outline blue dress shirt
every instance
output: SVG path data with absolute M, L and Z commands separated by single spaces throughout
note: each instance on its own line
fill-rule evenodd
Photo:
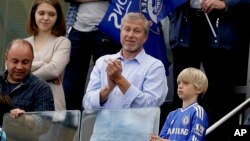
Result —
M 87 88 L 86 93 L 83 99 L 83 105 L 84 109 L 91 110 L 99 109 L 104 108 L 128 108 L 151 107 L 155 107 L 159 106 L 164 102 L 167 95 L 168 89 L 167 82 L 167 78 L 165 74 L 165 69 L 163 63 L 159 60 L 145 53 L 144 48 L 135 58 L 131 59 L 126 59 L 122 57 L 121 52 L 111 55 L 106 55 L 101 57 L 97 60 L 95 65 L 92 71 L 90 76 L 90 80 Z M 110 94 L 107 100 L 104 104 L 100 105 L 100 90 L 109 83 L 107 81 L 106 64 L 103 60 L 110 59 L 119 59 L 122 64 L 122 74 L 128 81 L 131 85 L 124 95 L 120 90 L 117 85 Z

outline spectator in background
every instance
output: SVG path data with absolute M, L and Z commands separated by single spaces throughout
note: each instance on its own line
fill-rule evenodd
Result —
M 248 114 L 246 120 L 244 121 L 244 125 L 250 125 L 250 114 Z
M 10 112 L 11 108 L 12 110 L 11 98 L 7 95 L 0 93 L 0 108 L 1 106 L 0 111 L 0 141 L 6 141 L 6 136 L 5 132 L 2 130 L 2 126 L 3 118 L 4 114 Z
M 8 95 L 0 93 L 0 108 L 1 106 L 0 111 L 0 128 L 2 127 L 2 123 L 4 114 L 10 112 L 10 110 L 11 110 L 13 106 L 12 105 L 11 99 Z
M 66 68 L 64 77 L 63 86 L 65 92 L 66 104 L 67 109 L 70 110 L 75 109 L 82 110 L 82 99 L 85 92 L 85 85 L 88 73 L 91 57 L 92 57 L 94 64 L 100 56 L 107 54 L 112 54 L 117 52 L 121 49 L 121 45 L 116 43 L 109 37 L 104 33 L 98 30 L 97 26 L 100 22 L 104 16 L 107 10 L 109 5 L 109 0 L 65 0 L 66 2 L 70 2 L 69 10 L 67 16 L 67 36 L 71 42 L 71 48 L 70 61 Z
M 203 105 L 208 114 L 210 121 L 210 126 L 217 121 L 237 106 L 237 98 L 234 92 L 234 88 L 235 78 L 242 74 L 237 71 L 239 64 L 243 65 L 241 60 L 240 63 L 235 63 L 241 56 L 245 56 L 245 53 L 249 46 L 249 23 L 245 21 L 245 18 L 249 17 L 250 1 L 246 0 L 190 0 L 178 8 L 169 15 L 170 24 L 169 27 L 169 42 L 173 55 L 173 70 L 175 90 L 173 104 L 178 108 L 181 104 L 176 91 L 177 89 L 176 81 L 177 76 L 184 68 L 191 67 L 200 68 L 202 63 L 202 65 L 210 83 L 207 93 L 203 99 L 201 104 Z M 227 133 L 228 129 L 238 124 L 236 120 L 231 120 L 234 122 L 227 123 L 221 126 L 217 129 L 218 133 L 213 140 L 214 140 L 223 133 Z M 237 54 L 240 50 L 241 54 Z M 208 16 L 209 20 L 205 17 Z M 229 134 L 225 134 L 226 137 Z
M 48 83 L 52 90 L 54 99 L 55 106 L 55 110 L 66 110 L 66 106 L 64 92 L 62 85 L 63 75 L 64 70 L 66 66 L 69 61 L 70 51 L 70 46 L 71 44 L 69 39 L 64 36 L 66 32 L 65 20 L 61 6 L 58 0 L 35 0 L 31 9 L 30 15 L 29 19 L 27 23 L 27 30 L 31 37 L 25 39 L 30 42 L 33 48 L 34 52 L 34 59 L 32 63 L 32 67 L 31 72 L 36 76 L 44 80 Z
M 92 110 L 104 108 L 130 108 L 149 107 L 153 107 L 160 106 L 165 100 L 168 91 L 167 80 L 165 73 L 165 69 L 163 63 L 159 60 L 147 54 L 146 53 L 143 47 L 144 44 L 148 38 L 149 28 L 149 23 L 143 14 L 137 13 L 127 13 L 122 20 L 121 27 L 120 40 L 122 45 L 122 49 L 118 53 L 111 55 L 106 55 L 101 57 L 97 60 L 95 65 L 91 73 L 89 83 L 87 87 L 86 94 L 84 95 L 83 104 L 84 109 L 88 110 Z
M 0 92 L 8 95 L 11 99 L 14 108 L 18 108 L 25 111 L 54 111 L 54 102 L 52 92 L 49 86 L 45 81 L 41 80 L 32 74 L 31 73 L 31 65 L 34 58 L 32 45 L 28 41 L 21 39 L 14 39 L 9 45 L 5 54 L 5 61 L 7 70 L 0 74 Z
M 10 97 L 11 101 L 5 103 L 12 103 L 13 109 L 9 111 L 12 118 L 16 118 L 26 112 L 43 111 L 54 111 L 54 102 L 52 92 L 49 86 L 45 81 L 38 78 L 31 73 L 31 65 L 34 57 L 32 45 L 27 41 L 23 39 L 14 39 L 7 48 L 5 55 L 5 62 L 7 70 L 0 74 L 0 92 Z M 25 120 L 19 124 L 18 128 L 25 129 L 24 131 L 20 130 L 25 136 L 27 133 L 32 134 L 30 131 L 38 131 L 37 129 L 41 127 L 36 125 L 40 125 L 43 127 L 48 126 L 44 124 L 39 124 L 41 120 L 36 116 L 22 116 Z M 9 133 L 9 130 L 12 130 L 14 128 L 5 128 L 6 133 Z M 16 125 L 14 122 L 15 119 L 13 119 L 13 124 Z M 35 138 L 38 138 L 37 133 Z M 6 127 L 10 127 L 7 124 Z M 11 124 L 12 122 L 7 121 Z M 1 111 L 3 108 L 1 106 Z M 10 118 L 6 118 L 9 120 Z
M 152 134 L 150 140 L 151 141 L 192 141 L 205 141 L 206 135 L 206 130 L 208 126 L 208 118 L 207 114 L 203 108 L 198 103 L 198 99 L 203 97 L 208 87 L 208 81 L 206 76 L 201 70 L 194 68 L 186 68 L 179 74 L 177 78 L 178 90 L 178 94 L 179 98 L 183 101 L 182 104 L 182 108 L 179 108 L 169 113 L 163 126 L 160 133 L 160 137 Z

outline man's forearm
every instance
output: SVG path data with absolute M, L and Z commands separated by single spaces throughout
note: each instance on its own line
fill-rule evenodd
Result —
M 125 79 L 122 75 L 118 80 L 117 78 L 115 82 L 116 84 L 122 92 L 124 95 L 129 88 L 130 86 L 130 83 L 126 80 L 128 79 Z

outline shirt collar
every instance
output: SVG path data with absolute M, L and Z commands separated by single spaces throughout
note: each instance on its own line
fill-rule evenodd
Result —
M 134 60 L 138 62 L 140 65 L 142 63 L 144 58 L 146 54 L 145 50 L 143 48 L 136 56 L 135 58 L 129 60 Z M 119 52 L 115 54 L 115 58 L 116 58 L 120 60 L 126 60 L 122 55 L 121 51 L 123 50 L 120 50 Z

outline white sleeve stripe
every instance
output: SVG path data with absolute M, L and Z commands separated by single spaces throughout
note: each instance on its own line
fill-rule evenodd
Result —
M 204 111 L 201 106 L 197 105 L 194 106 L 194 107 L 196 111 L 196 116 L 202 120 L 203 122 L 203 120 L 204 116 L 203 118 L 204 114 Z

